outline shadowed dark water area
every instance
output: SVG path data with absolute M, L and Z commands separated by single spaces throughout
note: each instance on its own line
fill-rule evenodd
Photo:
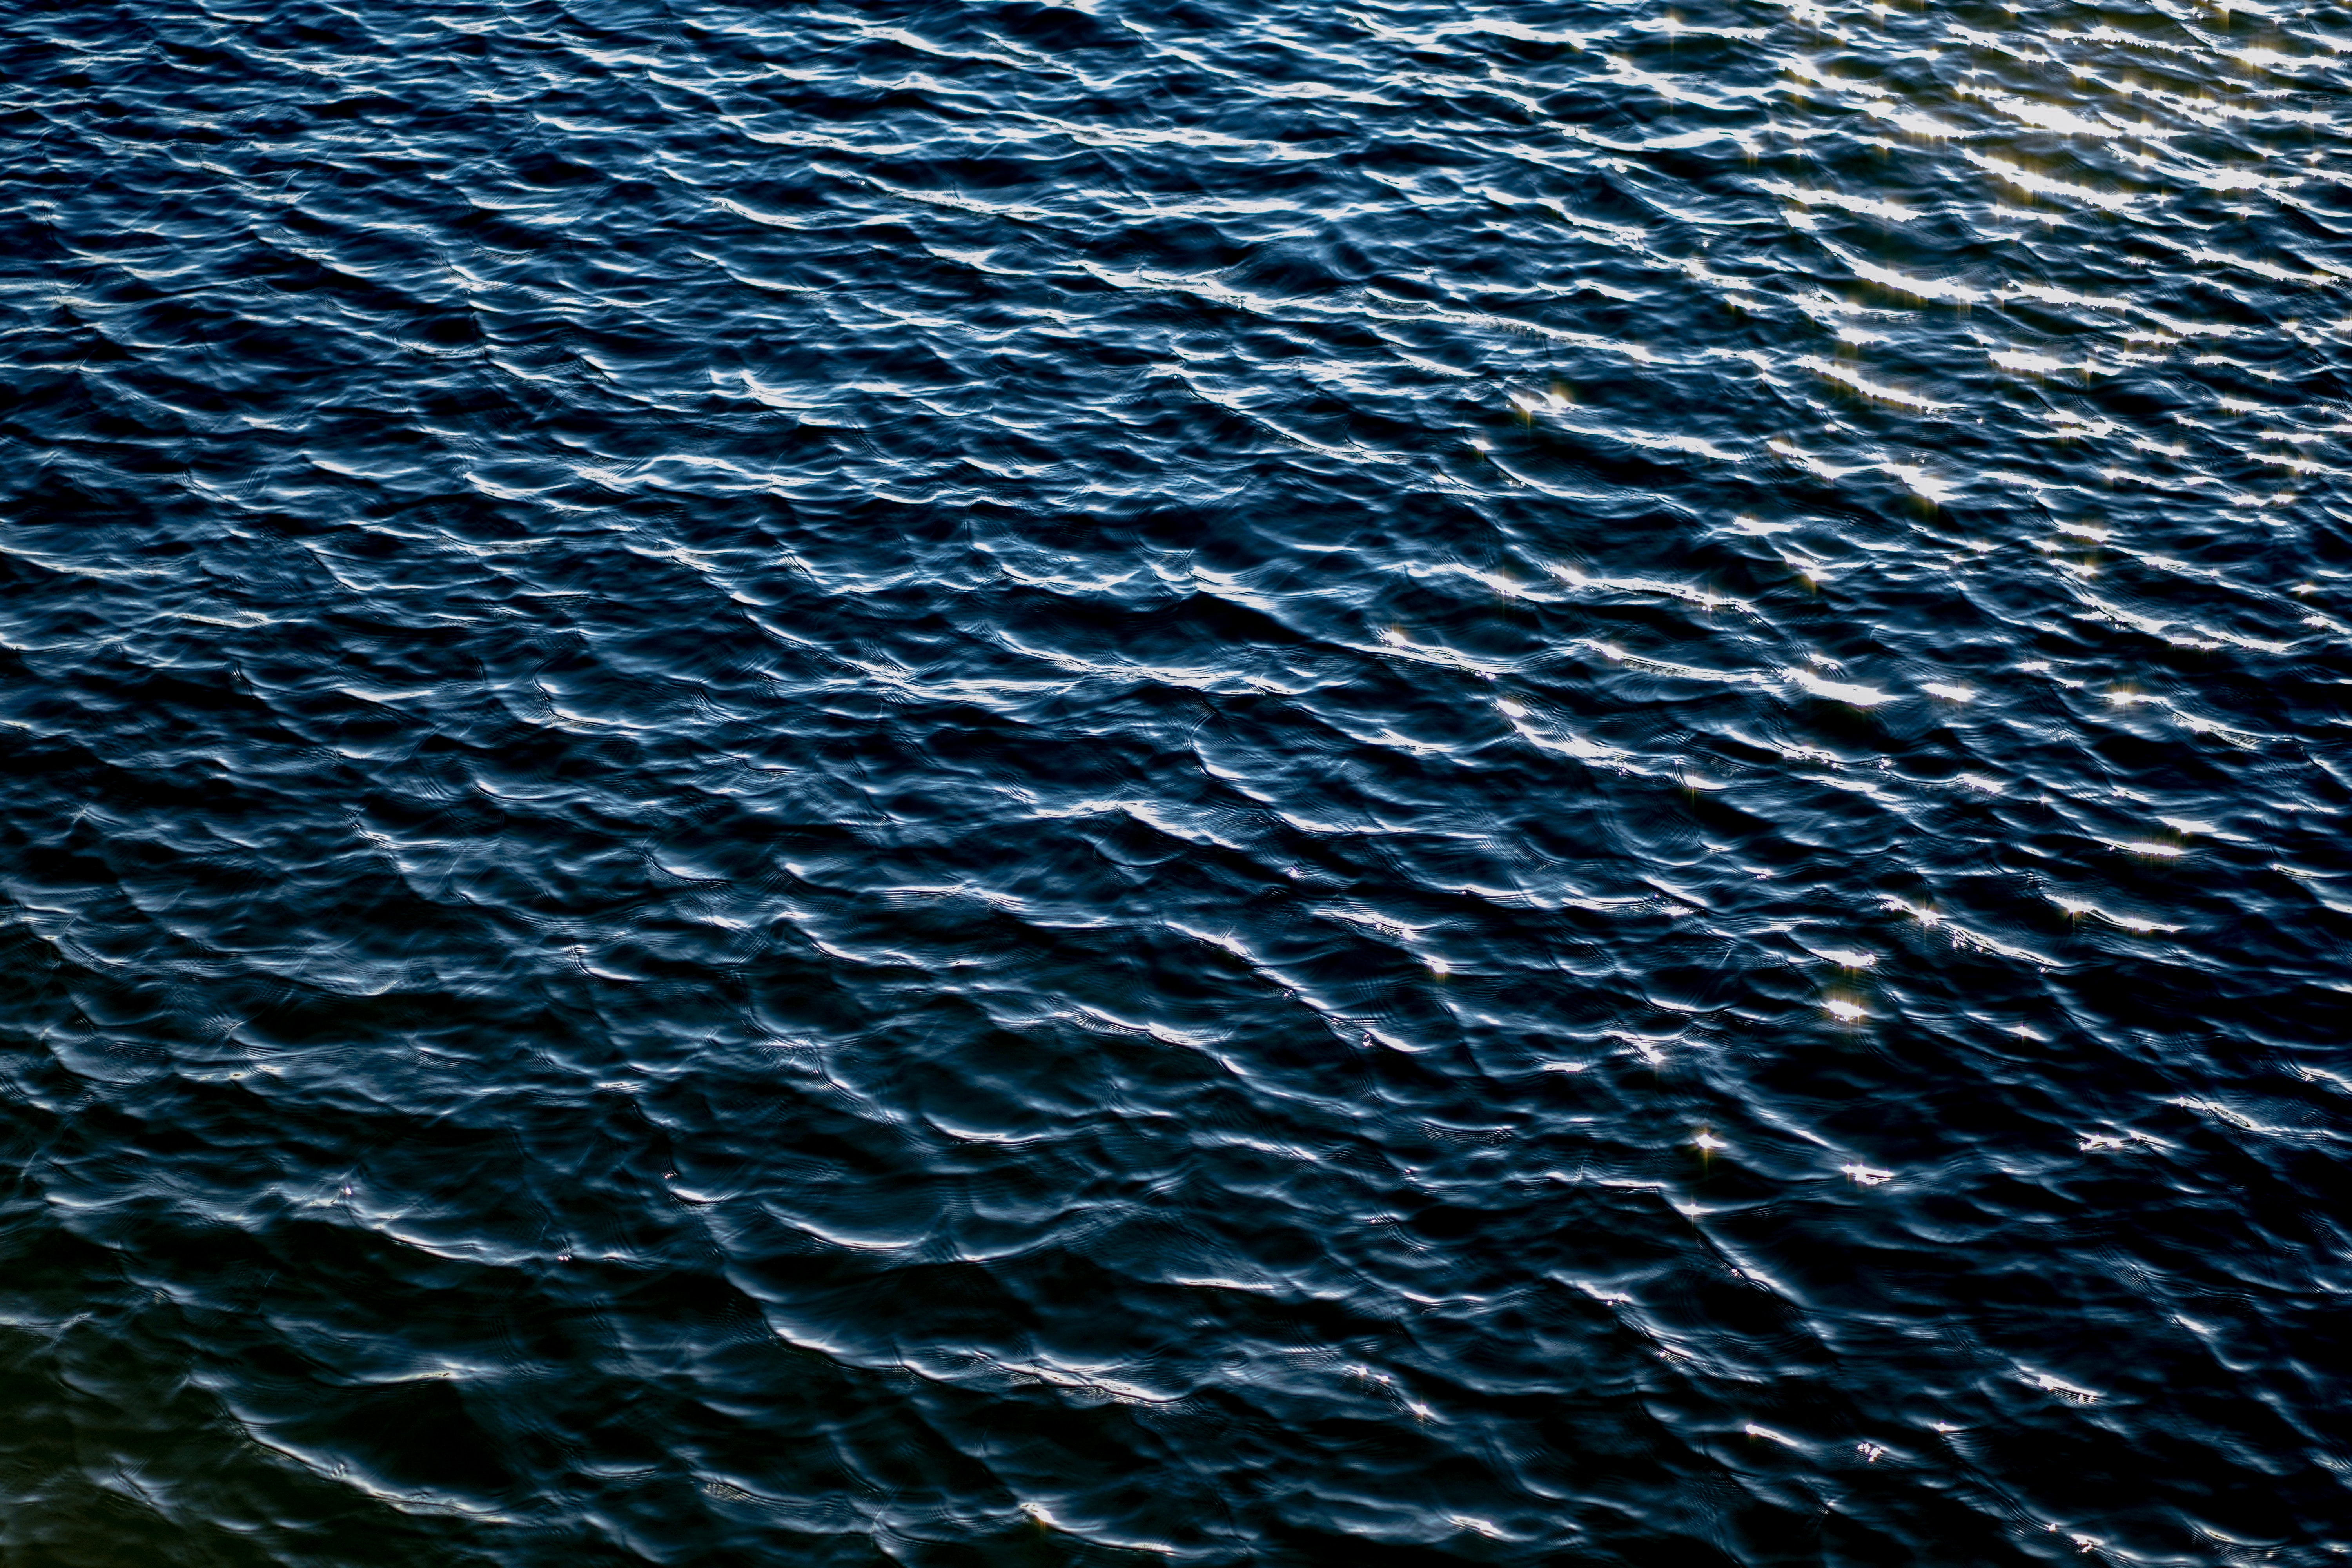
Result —
M 0 37 L 0 1563 L 49 1565 L 1098 1565 L 2338 1563 L 2352 1548 L 2352 1252 L 2342 1194 L 2352 1021 L 2352 11 L 2283 5 L 1133 3 L 16 4 Z

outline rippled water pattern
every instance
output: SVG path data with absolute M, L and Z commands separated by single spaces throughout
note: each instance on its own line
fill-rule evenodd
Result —
M 0 21 L 0 1555 L 9 1565 L 715 1564 L 2327 1564 L 2352 1552 L 2352 1246 L 2340 1190 L 2352 1094 L 2352 12 L 2248 5 L 1451 5 L 1435 0 L 894 3 L 18 4 Z

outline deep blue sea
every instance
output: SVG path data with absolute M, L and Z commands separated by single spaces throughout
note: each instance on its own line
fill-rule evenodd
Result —
M 0 1563 L 10 1568 L 1957 1568 L 2033 1563 L 2321 1568 L 2352 1544 L 2352 8 L 2278 1 L 1412 0 L 6 0 L 0 6 Z

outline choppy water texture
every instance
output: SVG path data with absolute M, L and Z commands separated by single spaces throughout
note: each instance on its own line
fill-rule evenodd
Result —
M 2335 1563 L 2352 1549 L 2352 1244 L 2342 1203 L 2352 1019 L 2352 12 L 2245 5 L 1227 3 L 79 5 L 16 3 L 0 22 L 0 1558 L 11 1564 L 1634 1564 Z

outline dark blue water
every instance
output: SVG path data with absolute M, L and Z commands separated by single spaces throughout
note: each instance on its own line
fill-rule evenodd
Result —
M 49 1565 L 1208 1564 L 2325 1564 L 2352 1553 L 2352 11 L 2285 5 L 1265 3 L 12 3 L 0 48 L 0 1562 Z

